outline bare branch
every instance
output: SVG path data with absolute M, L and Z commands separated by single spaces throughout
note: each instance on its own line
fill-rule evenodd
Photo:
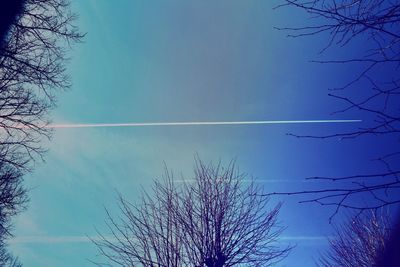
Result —
M 382 210 L 378 212 L 370 212 L 353 216 L 348 218 L 346 223 L 339 226 L 335 225 L 335 237 L 329 239 L 330 249 L 323 254 L 322 254 L 317 265 L 323 267 L 347 267 L 356 266 L 365 267 L 376 266 L 379 260 L 380 254 L 384 251 L 389 240 L 390 233 L 393 228 L 388 213 Z
M 141 205 L 131 204 L 120 195 L 119 200 L 121 215 L 117 220 L 108 212 L 108 227 L 111 234 L 111 239 L 100 233 L 100 241 L 93 240 L 102 255 L 112 262 L 120 266 L 193 266 L 216 267 L 241 265 L 246 266 L 269 266 L 285 257 L 292 247 L 278 247 L 277 240 L 283 228 L 278 226 L 277 219 L 281 203 L 270 210 L 267 209 L 268 198 L 257 194 L 261 190 L 252 183 L 248 185 L 243 184 L 244 175 L 238 173 L 233 162 L 227 167 L 206 165 L 197 159 L 195 171 L 195 178 L 193 183 L 175 184 L 171 173 L 166 170 L 163 181 L 155 181 L 152 194 L 144 192 L 141 201 Z M 98 263 L 99 266 L 107 266 L 106 263 Z

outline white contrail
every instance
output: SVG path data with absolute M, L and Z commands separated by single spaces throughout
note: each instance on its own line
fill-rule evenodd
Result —
M 195 126 L 218 125 L 249 125 L 260 124 L 258 125 L 267 124 L 299 124 L 322 123 L 350 123 L 361 122 L 362 120 L 349 119 L 351 120 L 275 120 L 253 121 L 227 121 L 191 122 L 159 122 L 137 123 L 102 123 L 72 124 L 51 124 L 44 127 L 47 128 L 84 128 L 107 127 L 134 127 L 157 126 Z

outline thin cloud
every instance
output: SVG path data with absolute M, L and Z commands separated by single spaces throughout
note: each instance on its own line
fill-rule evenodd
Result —
M 329 237 L 329 239 L 334 238 L 331 236 L 283 236 L 279 239 L 281 240 L 288 241 L 326 241 Z
M 23 236 L 19 237 L 16 237 L 12 239 L 10 239 L 8 243 L 11 244 L 15 244 L 46 243 L 50 244 L 65 243 L 84 243 L 91 242 L 92 237 L 84 236 Z M 94 237 L 94 239 L 95 239 L 99 237 Z

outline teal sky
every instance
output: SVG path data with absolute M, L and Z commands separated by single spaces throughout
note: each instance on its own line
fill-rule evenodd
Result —
M 137 122 L 201 121 L 352 119 L 359 119 L 357 114 L 331 116 L 331 112 L 337 109 L 338 103 L 327 96 L 327 88 L 341 83 L 349 77 L 349 69 L 308 63 L 325 44 L 324 36 L 305 39 L 291 39 L 286 37 L 286 33 L 274 30 L 274 26 L 285 26 L 305 21 L 305 17 L 291 10 L 272 10 L 277 1 L 236 0 L 218 1 L 205 0 L 197 1 L 84 0 L 73 2 L 72 8 L 79 16 L 77 23 L 82 31 L 87 33 L 84 43 L 74 46 L 68 68 L 73 84 L 71 90 L 59 94 L 58 106 L 53 113 L 53 123 L 114 123 Z M 318 185 L 303 181 L 303 177 L 319 175 L 339 175 L 355 171 L 373 156 L 373 152 L 383 143 L 370 143 L 363 139 L 353 141 L 301 139 L 290 137 L 286 133 L 312 134 L 325 133 L 357 127 L 352 124 L 287 125 L 256 125 L 112 128 L 56 129 L 44 162 L 38 162 L 34 172 L 26 178 L 27 187 L 31 188 L 29 209 L 16 218 L 15 237 L 9 242 L 12 250 L 27 267 L 51 267 L 92 266 L 88 259 L 96 259 L 98 252 L 86 236 L 95 236 L 95 229 L 105 229 L 105 207 L 118 214 L 115 208 L 116 191 L 120 191 L 127 199 L 135 201 L 142 186 L 147 189 L 153 179 L 161 176 L 164 162 L 179 176 L 191 178 L 195 152 L 206 162 L 221 160 L 226 163 L 235 158 L 240 169 L 256 178 L 267 190 L 276 191 L 300 190 Z M 288 226 L 281 241 L 297 245 L 289 257 L 276 266 L 311 266 L 318 253 L 326 248 L 325 236 L 332 234 L 327 220 L 332 211 L 315 205 L 299 205 L 296 198 L 285 198 L 285 204 L 280 215 L 281 225 Z M 272 205 L 282 198 L 272 198 Z

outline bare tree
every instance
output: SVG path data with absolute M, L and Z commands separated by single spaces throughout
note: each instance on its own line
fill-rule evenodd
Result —
M 392 141 L 392 151 L 384 155 L 377 155 L 374 160 L 381 163 L 381 168 L 374 173 L 364 172 L 338 177 L 311 177 L 307 179 L 335 182 L 320 190 L 311 190 L 303 192 L 292 192 L 288 194 L 308 194 L 310 198 L 303 202 L 314 202 L 327 206 L 336 206 L 335 214 L 342 207 L 360 211 L 373 210 L 386 206 L 400 203 L 400 155 L 398 139 L 400 130 L 400 77 L 399 73 L 400 53 L 400 5 L 399 1 L 383 0 L 283 0 L 283 4 L 277 7 L 294 7 L 304 11 L 310 15 L 310 24 L 302 26 L 277 28 L 289 32 L 290 37 L 299 37 L 321 35 L 327 37 L 327 45 L 323 48 L 322 53 L 334 46 L 341 48 L 352 45 L 358 45 L 357 53 L 352 53 L 352 58 L 344 58 L 313 61 L 322 64 L 351 64 L 357 66 L 358 71 L 352 79 L 342 86 L 330 89 L 330 96 L 346 104 L 345 108 L 335 111 L 334 114 L 356 111 L 360 111 L 364 119 L 362 128 L 358 128 L 348 132 L 338 132 L 326 135 L 292 135 L 298 137 L 351 139 L 366 136 L 379 139 L 386 138 Z M 361 198 L 365 204 L 358 204 Z
M 4 163 L 0 163 L 0 241 L 7 237 L 11 234 L 10 230 L 11 226 L 11 218 L 19 212 L 24 209 L 26 204 L 28 200 L 25 189 L 22 184 L 22 173 L 16 169 Z
M 6 245 L 3 243 L 1 244 L 0 245 L 0 265 L 6 267 L 22 267 L 22 265 L 18 258 L 10 254 L 6 249 Z
M 350 217 L 345 225 L 335 226 L 335 236 L 329 239 L 330 246 L 328 251 L 322 254 L 317 266 L 326 267 L 354 267 L 352 266 L 367 267 L 376 266 L 380 255 L 387 245 L 392 227 L 389 215 L 382 211 L 378 212 L 369 211 L 358 216 Z
M 168 172 L 163 183 L 155 181 L 152 195 L 147 194 L 144 190 L 141 200 L 141 205 L 135 205 L 129 202 L 119 195 L 119 207 L 122 214 L 116 219 L 107 211 L 108 220 L 107 225 L 111 233 L 110 235 L 104 235 L 99 232 L 100 239 L 93 239 L 102 255 L 106 256 L 110 261 L 119 266 L 183 266 L 183 253 L 182 240 L 183 236 L 177 222 L 175 214 L 178 200 L 177 195 L 177 189 Z M 101 266 L 113 266 L 110 264 L 97 264 Z
M 71 44 L 81 40 L 83 35 L 79 33 L 73 23 L 76 16 L 70 10 L 70 4 L 68 0 L 14 0 L 10 1 L 2 1 L 0 14 L 6 14 L 0 20 L 0 163 L 0 266 L 21 266 L 17 259 L 6 252 L 4 242 L 11 234 L 10 230 L 12 217 L 25 208 L 27 196 L 22 184 L 23 174 L 32 169 L 32 163 L 37 157 L 41 157 L 44 150 L 40 143 L 43 137 L 50 137 L 51 132 L 47 125 L 49 121 L 48 113 L 55 103 L 55 92 L 69 87 L 69 81 L 65 71 L 66 53 Z
M 77 31 L 73 23 L 76 16 L 69 10 L 69 0 L 27 0 L 23 1 L 16 1 L 16 18 L 6 20 L 12 24 L 3 27 L 9 31 L 2 36 L 0 51 L 0 167 L 1 175 L 0 188 L 1 192 L 0 201 L 0 206 L 9 206 L 9 203 L 15 203 L 12 205 L 15 209 L 21 201 L 24 190 L 15 190 L 21 188 L 20 183 L 23 173 L 30 169 L 32 160 L 43 152 L 40 142 L 42 136 L 50 137 L 50 130 L 47 126 L 49 109 L 54 105 L 56 90 L 64 89 L 69 86 L 68 78 L 65 72 L 66 50 L 70 43 L 78 41 L 84 36 Z M 9 6 L 3 2 L 2 5 Z
M 73 23 L 76 16 L 69 10 L 69 0 L 26 0 L 19 16 L 12 24 L 0 50 L 0 156 L 0 161 L 22 169 L 29 169 L 29 164 L 35 155 L 40 155 L 43 151 L 40 145 L 41 136 L 49 136 L 51 130 L 46 127 L 48 120 L 48 111 L 54 104 L 56 90 L 64 89 L 70 86 L 65 70 L 66 48 L 73 42 L 80 41 L 83 35 L 79 33 Z
M 324 206 L 335 206 L 336 208 L 331 218 L 343 207 L 357 212 L 358 217 L 364 212 L 377 212 L 386 206 L 398 205 L 400 201 L 400 153 L 399 149 L 400 115 L 400 77 L 399 73 L 400 53 L 400 1 L 382 0 L 283 0 L 283 4 L 277 7 L 293 7 L 303 11 L 310 15 L 309 24 L 293 27 L 277 28 L 288 32 L 290 37 L 303 37 L 321 35 L 327 38 L 327 45 L 322 49 L 321 54 L 334 47 L 341 49 L 357 45 L 357 51 L 353 49 L 350 57 L 313 61 L 322 64 L 334 64 L 351 65 L 356 71 L 348 82 L 338 87 L 330 89 L 330 96 L 344 103 L 345 107 L 332 113 L 334 114 L 347 113 L 356 111 L 363 116 L 363 127 L 346 132 L 337 132 L 325 135 L 293 135 L 291 136 L 325 139 L 333 138 L 348 139 L 368 137 L 371 141 L 385 138 L 391 142 L 391 151 L 377 155 L 374 160 L 381 163 L 381 168 L 372 173 L 360 171 L 359 173 L 337 177 L 329 177 L 321 176 L 308 178 L 308 179 L 328 182 L 323 189 L 278 193 L 290 195 L 306 195 L 307 199 L 301 202 L 314 202 Z M 339 240 L 331 241 L 331 251 L 322 262 L 324 266 L 391 266 L 397 266 L 400 261 L 396 251 L 400 243 L 399 226 L 393 230 L 388 246 L 384 247 L 382 241 L 388 234 L 387 219 L 384 215 L 380 218 L 363 216 L 363 219 L 355 219 L 355 223 L 351 223 L 337 230 Z
M 154 182 L 152 194 L 144 193 L 140 205 L 132 204 L 120 196 L 119 202 L 122 214 L 117 220 L 108 212 L 108 225 L 111 235 L 107 236 L 99 233 L 100 238 L 93 240 L 102 255 L 106 257 L 112 262 L 120 266 L 198 266 L 211 267 L 234 266 L 270 266 L 282 259 L 291 251 L 289 246 L 281 247 L 277 244 L 278 238 L 283 228 L 278 226 L 277 219 L 281 204 L 279 204 L 268 211 L 268 198 L 258 195 L 262 190 L 251 182 L 247 183 L 246 176 L 238 173 L 233 163 L 227 167 L 206 165 L 197 159 L 194 180 L 177 184 L 174 180 L 172 174 L 166 171 L 163 182 Z M 98 264 L 102 266 L 110 266 L 106 264 Z
M 246 177 L 235 170 L 234 163 L 225 169 L 219 165 L 215 167 L 205 165 L 199 160 L 195 169 L 195 183 L 187 184 L 183 193 L 183 205 L 182 210 L 179 214 L 179 220 L 185 229 L 190 230 L 185 232 L 186 250 L 190 251 L 191 262 L 195 262 L 197 266 L 234 266 L 240 264 L 245 264 L 253 266 L 267 266 L 286 253 L 286 249 L 280 250 L 274 245 L 281 231 L 276 226 L 278 213 L 281 205 L 279 204 L 267 212 L 268 199 L 256 196 L 262 190 L 250 181 L 248 185 L 244 184 Z

